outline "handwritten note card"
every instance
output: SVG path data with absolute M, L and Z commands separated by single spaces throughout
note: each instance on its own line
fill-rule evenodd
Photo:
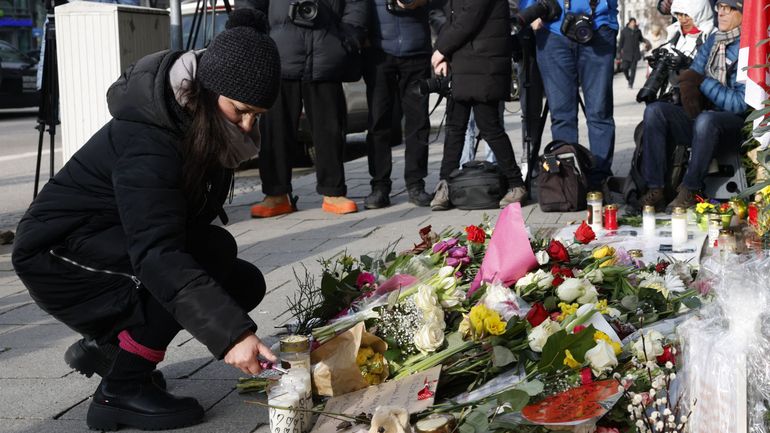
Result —
M 389 381 L 377 386 L 373 386 L 357 391 L 332 398 L 327 402 L 324 411 L 332 413 L 340 413 L 348 415 L 356 415 L 362 412 L 373 413 L 378 406 L 397 406 L 405 408 L 411 413 L 416 413 L 426 409 L 432 405 L 434 400 L 432 396 L 435 392 L 442 366 L 437 366 L 429 370 L 395 381 Z M 321 415 L 311 433 L 349 433 L 359 430 L 355 427 L 345 430 L 338 431 L 339 420 Z M 421 392 L 429 387 L 429 393 Z M 431 396 L 426 398 L 426 394 Z

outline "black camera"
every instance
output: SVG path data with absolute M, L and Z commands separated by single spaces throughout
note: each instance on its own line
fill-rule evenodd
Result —
M 447 98 L 451 93 L 451 77 L 443 76 L 437 76 L 419 81 L 419 90 L 422 95 L 427 95 L 431 93 L 436 93 Z
M 296 0 L 289 3 L 288 15 L 293 24 L 302 27 L 309 28 L 313 28 L 316 17 L 317 18 L 319 9 L 318 0 Z
M 671 50 L 662 47 L 653 51 L 651 56 L 647 57 L 648 62 L 652 69 L 651 73 L 638 93 L 636 97 L 637 102 L 651 103 L 659 99 L 661 93 L 665 90 L 668 79 L 671 71 L 676 72 L 689 67 L 691 60 L 685 54 L 678 50 L 672 48 Z
M 582 13 L 575 13 L 569 12 L 570 8 L 570 0 L 564 0 L 565 8 L 568 12 L 565 14 L 560 31 L 566 37 L 578 43 L 584 44 L 590 42 L 594 35 L 594 22 L 593 18 L 598 4 L 598 0 L 590 0 L 589 4 L 591 9 L 591 14 L 589 15 Z
M 512 18 L 511 29 L 511 34 L 515 35 L 519 33 L 521 29 L 529 25 L 537 19 L 541 19 L 544 21 L 553 21 L 559 18 L 562 12 L 562 9 L 556 0 L 537 0 L 535 3 L 521 11 Z
M 399 0 L 386 0 L 385 2 L 387 11 L 393 14 L 403 14 L 409 12 L 409 10 L 402 7 L 398 4 Z M 400 3 L 404 5 L 408 5 L 412 4 L 415 0 L 400 0 Z

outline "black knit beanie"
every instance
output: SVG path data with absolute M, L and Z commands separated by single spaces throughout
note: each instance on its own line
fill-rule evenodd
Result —
M 274 104 L 279 91 L 281 71 L 279 54 L 275 43 L 267 34 L 267 19 L 262 12 L 252 9 L 239 9 L 232 12 L 226 25 L 226 30 L 216 37 L 202 55 L 199 61 L 197 75 L 202 86 L 211 91 L 237 101 L 261 108 L 269 108 Z

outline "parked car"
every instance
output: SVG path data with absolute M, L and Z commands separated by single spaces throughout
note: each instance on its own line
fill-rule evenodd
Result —
M 0 108 L 15 108 L 36 107 L 40 101 L 40 94 L 36 88 L 37 78 L 37 61 L 23 53 L 10 44 L 4 41 L 0 41 Z
M 194 0 L 182 3 L 181 7 L 182 19 L 183 47 L 187 47 L 191 33 L 196 36 L 194 41 L 191 45 L 191 49 L 201 49 L 217 34 L 224 30 L 227 19 L 226 7 L 222 3 L 218 3 L 215 9 L 209 5 L 205 11 L 206 19 L 204 22 L 200 17 L 196 20 L 197 34 L 193 28 L 193 22 L 198 2 Z M 367 119 L 368 113 L 365 84 L 362 80 L 351 83 L 343 83 L 343 89 L 346 97 L 347 113 L 347 121 L 346 134 L 365 132 L 367 128 Z M 315 156 L 309 131 L 309 126 L 303 110 L 301 114 L 299 131 L 300 149 L 293 149 L 295 166 L 303 166 L 311 164 Z

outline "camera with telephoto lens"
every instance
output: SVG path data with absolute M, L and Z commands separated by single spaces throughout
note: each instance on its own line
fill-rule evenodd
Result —
M 588 43 L 593 38 L 594 32 L 594 22 L 590 15 L 567 13 L 564 18 L 561 28 L 561 31 L 564 36 L 576 42 L 583 44 Z
M 661 90 L 664 89 L 669 77 L 671 71 L 676 72 L 683 69 L 687 69 L 691 61 L 685 54 L 678 50 L 672 48 L 668 49 L 662 47 L 653 51 L 651 56 L 646 58 L 652 70 L 648 78 L 636 96 L 636 102 L 640 102 L 650 103 L 658 100 Z
M 556 0 L 537 0 L 535 3 L 521 11 L 512 18 L 511 29 L 511 34 L 514 35 L 518 34 L 522 29 L 538 19 L 542 19 L 544 21 L 553 21 L 558 19 L 561 15 L 562 9 Z
M 385 2 L 387 11 L 393 14 L 403 14 L 410 11 L 407 9 L 403 8 L 398 4 L 399 0 L 386 0 Z M 416 0 L 400 0 L 400 4 L 407 5 L 411 4 Z
M 451 76 L 437 76 L 419 81 L 419 90 L 422 95 L 427 95 L 431 93 L 436 93 L 445 97 L 451 95 Z
M 289 3 L 288 15 L 293 24 L 301 27 L 310 28 L 314 27 L 314 22 L 318 14 L 319 7 L 318 0 L 297 0 Z

